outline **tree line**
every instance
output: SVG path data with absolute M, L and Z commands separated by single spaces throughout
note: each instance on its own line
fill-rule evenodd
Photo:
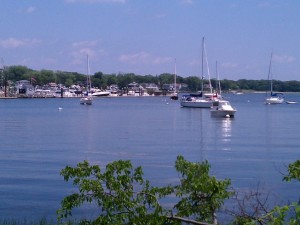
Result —
M 1 86 L 4 86 L 5 82 L 13 83 L 19 80 L 27 80 L 31 81 L 33 85 L 37 85 L 41 86 L 50 83 L 54 83 L 61 84 L 67 87 L 74 85 L 86 86 L 86 75 L 77 72 L 55 71 L 43 69 L 38 71 L 28 68 L 25 66 L 10 66 L 3 69 L 1 75 Z M 130 83 L 135 82 L 141 84 L 151 83 L 157 85 L 162 90 L 164 89 L 164 85 L 174 83 L 174 74 L 168 73 L 163 73 L 159 75 L 139 75 L 132 73 L 105 74 L 101 72 L 95 72 L 91 77 L 92 86 L 97 88 L 104 89 L 111 85 L 117 85 L 121 89 L 126 88 Z M 241 79 L 236 81 L 234 80 L 222 79 L 220 83 L 222 91 L 240 90 L 251 91 L 264 91 L 268 90 L 269 84 L 268 80 L 253 80 Z M 198 76 L 190 76 L 186 77 L 176 76 L 177 84 L 181 84 L 181 88 L 180 91 L 197 91 L 201 90 L 201 78 Z M 279 92 L 300 92 L 300 81 L 293 80 L 291 81 L 287 81 L 273 80 L 273 90 Z M 217 79 L 211 79 L 211 83 L 213 87 L 217 87 Z M 208 86 L 208 80 L 204 79 L 205 86 Z

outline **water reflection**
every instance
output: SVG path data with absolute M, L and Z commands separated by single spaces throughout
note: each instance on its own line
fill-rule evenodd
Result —
M 221 134 L 222 138 L 221 140 L 225 142 L 227 142 L 231 141 L 232 131 L 232 119 L 228 118 L 224 118 L 223 120 L 222 118 L 222 132 Z

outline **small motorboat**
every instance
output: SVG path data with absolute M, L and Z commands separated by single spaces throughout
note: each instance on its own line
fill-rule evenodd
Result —
M 286 101 L 287 104 L 297 104 L 299 102 L 293 101 Z
M 224 100 L 220 100 L 216 103 L 218 104 L 212 108 L 211 111 L 211 116 L 218 117 L 222 117 L 229 118 L 234 117 L 235 113 L 237 110 L 232 107 L 229 101 Z
M 82 97 L 80 100 L 80 104 L 92 105 L 93 98 L 90 96 L 84 96 L 86 97 Z
M 108 91 L 97 91 L 93 93 L 92 92 L 92 96 L 97 97 L 103 97 L 111 95 L 110 94 L 110 92 Z

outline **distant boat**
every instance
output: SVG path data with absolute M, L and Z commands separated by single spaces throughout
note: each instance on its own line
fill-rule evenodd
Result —
M 93 93 L 92 92 L 92 96 L 99 97 L 109 96 L 110 94 L 110 92 L 108 91 L 99 91 L 101 90 L 97 91 Z
M 80 104 L 92 105 L 93 100 L 92 96 L 84 96 L 86 97 L 81 97 L 80 100 Z
M 286 101 L 287 104 L 297 104 L 299 102 L 293 101 Z
M 92 105 L 93 99 L 93 97 L 89 95 L 91 88 L 91 82 L 90 73 L 89 62 L 89 58 L 87 54 L 87 90 L 84 97 L 80 98 L 80 104 Z
M 272 68 L 272 63 L 273 51 L 271 54 L 271 59 L 270 59 L 268 75 L 268 80 L 270 83 L 270 96 L 265 98 L 265 104 L 282 104 L 284 101 L 283 95 L 280 93 L 273 93 L 273 85 Z M 267 94 L 268 96 L 268 91 Z
M 209 79 L 210 92 L 208 96 L 206 93 L 206 97 L 203 93 L 203 82 L 204 76 L 203 72 L 204 66 L 204 53 L 207 61 L 205 49 L 204 36 L 202 39 L 202 68 L 201 87 L 201 92 L 196 94 L 183 95 L 181 98 L 180 103 L 182 107 L 202 108 L 211 108 L 213 104 L 212 96 L 213 97 L 214 96 L 212 92 L 212 89 L 210 81 L 210 76 Z M 209 76 L 209 71 L 208 74 Z
M 241 91 L 236 91 L 238 92 L 233 92 L 233 94 L 237 95 L 241 95 L 245 93 Z
M 211 108 L 212 106 L 212 101 L 207 99 L 204 97 L 203 96 L 202 92 L 198 93 L 193 94 L 193 93 L 187 95 L 183 95 L 181 98 L 181 102 L 180 102 L 182 107 L 197 108 Z
M 234 117 L 235 114 L 237 110 L 232 107 L 229 101 L 224 100 L 220 100 L 217 102 L 217 106 L 216 106 L 211 109 L 211 116 L 218 117 L 222 117 L 229 118 Z
M 176 60 L 175 58 L 175 63 L 174 78 L 174 84 L 173 93 L 170 98 L 173 100 L 178 100 L 178 93 L 176 91 L 176 85 L 177 87 L 176 80 L 176 75 L 177 77 L 176 72 Z

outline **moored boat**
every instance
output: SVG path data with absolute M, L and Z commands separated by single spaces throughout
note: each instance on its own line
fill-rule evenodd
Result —
M 273 93 L 273 85 L 272 68 L 272 61 L 273 53 L 272 51 L 271 56 L 270 62 L 269 64 L 268 79 L 270 83 L 270 96 L 265 98 L 265 104 L 282 104 L 284 102 L 284 98 L 282 94 L 280 93 Z
M 201 92 L 197 94 L 195 94 L 183 95 L 180 101 L 181 106 L 183 107 L 202 108 L 211 108 L 213 105 L 214 101 L 211 97 L 215 94 L 212 93 L 212 87 L 211 85 L 209 72 L 207 59 L 206 54 L 204 38 L 203 36 L 202 41 L 202 67 L 201 86 Z M 203 73 L 204 67 L 204 58 L 205 56 L 207 66 L 208 74 L 209 85 L 210 93 L 203 94 L 204 92 L 204 86 L 203 82 L 204 78 L 204 71 Z
M 170 99 L 174 100 L 178 100 L 178 93 L 176 91 L 177 87 L 176 89 L 177 86 L 176 81 L 176 75 L 177 77 L 176 72 L 177 74 L 176 69 L 176 60 L 175 58 L 175 63 L 174 78 L 174 83 L 173 92 L 170 97 Z
M 282 104 L 284 101 L 284 99 L 282 95 L 283 94 L 273 93 L 272 92 L 271 96 L 265 99 L 265 104 Z
M 219 100 L 217 106 L 213 107 L 211 110 L 211 116 L 218 117 L 223 117 L 227 118 L 234 117 L 235 114 L 237 110 L 231 106 L 230 102 L 225 100 Z
M 87 89 L 86 93 L 84 97 L 80 98 L 80 104 L 92 105 L 93 98 L 89 93 L 91 89 L 91 82 L 90 73 L 89 62 L 89 58 L 87 54 Z
M 93 93 L 92 92 L 92 96 L 99 97 L 103 97 L 111 95 L 110 94 L 110 92 L 108 91 L 99 91 L 101 90 L 97 91 Z
M 80 104 L 92 105 L 93 98 L 90 96 L 87 96 L 80 98 Z
M 181 98 L 180 103 L 182 107 L 200 108 L 211 108 L 213 104 L 213 101 L 204 98 L 201 91 L 201 93 L 192 94 L 184 95 Z
M 287 104 L 297 104 L 299 102 L 295 101 L 286 101 Z

